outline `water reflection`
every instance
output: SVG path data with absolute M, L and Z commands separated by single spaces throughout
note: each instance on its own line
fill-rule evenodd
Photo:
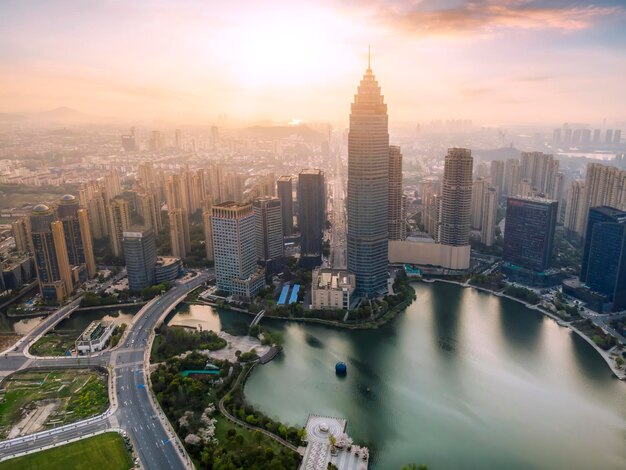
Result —
M 528 309 L 522 305 L 509 299 L 497 299 L 493 298 L 489 300 L 498 301 L 499 321 L 500 329 L 503 334 L 504 344 L 521 351 L 526 351 L 533 350 L 541 341 L 543 322 L 543 316 L 541 313 Z
M 461 311 L 461 303 L 464 293 L 464 289 L 445 283 L 437 282 L 432 285 L 431 297 L 434 333 L 440 348 L 445 353 L 440 355 L 443 358 L 450 358 L 457 355 L 460 347 L 459 326 Z

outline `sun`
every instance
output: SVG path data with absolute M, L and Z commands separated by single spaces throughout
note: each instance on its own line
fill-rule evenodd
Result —
M 220 43 L 224 50 L 233 75 L 236 81 L 247 88 L 264 87 L 268 85 L 287 87 L 319 83 L 330 78 L 336 71 L 344 66 L 347 46 L 345 38 L 349 26 L 338 15 L 320 9 L 310 10 L 279 9 L 259 16 L 252 15 L 243 17 L 231 28 L 225 28 L 220 38 Z

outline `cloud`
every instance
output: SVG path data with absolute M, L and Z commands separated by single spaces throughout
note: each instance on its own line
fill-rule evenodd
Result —
M 473 0 L 456 7 L 426 9 L 425 2 L 412 2 L 408 6 L 380 6 L 377 10 L 377 15 L 383 24 L 394 29 L 421 36 L 446 36 L 489 35 L 500 31 L 513 29 L 530 30 L 549 30 L 572 31 L 587 29 L 600 19 L 623 12 L 622 7 L 589 5 L 585 6 L 560 2 L 541 2 L 526 0 Z

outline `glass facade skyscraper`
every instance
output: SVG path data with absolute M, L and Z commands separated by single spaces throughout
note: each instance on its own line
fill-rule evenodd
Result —
M 580 279 L 589 289 L 602 295 L 610 306 L 610 310 L 623 310 L 626 306 L 626 212 L 607 206 L 590 208 L 586 227 L 585 244 Z
M 348 269 L 356 275 L 356 295 L 371 298 L 387 293 L 388 235 L 389 156 L 388 114 L 380 88 L 369 65 L 358 87 L 351 109 L 348 143 L 347 236 L 348 247 L 347 254 Z
M 515 266 L 539 272 L 545 271 L 549 268 L 553 247 L 558 205 L 556 201 L 537 198 L 515 197 L 509 197 L 507 201 L 507 207 L 504 240 L 504 249 L 503 260 Z

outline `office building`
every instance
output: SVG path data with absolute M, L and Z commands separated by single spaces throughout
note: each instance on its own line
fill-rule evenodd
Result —
M 368 67 L 359 85 L 351 107 L 348 141 L 347 233 L 347 259 L 348 269 L 356 275 L 357 296 L 372 298 L 387 293 L 388 237 L 389 149 L 388 119 L 387 108 L 380 88 L 368 63 Z
M 583 258 L 580 279 L 587 289 L 594 293 L 599 294 L 602 298 L 600 311 L 618 311 L 626 308 L 626 212 L 607 206 L 590 208 L 587 223 Z
M 354 293 L 356 286 L 356 279 L 354 274 L 348 271 L 325 268 L 316 268 L 312 274 L 312 289 L 311 294 L 312 308 L 318 310 L 349 310 L 354 297 Z
M 324 173 L 318 169 L 305 169 L 300 172 L 298 180 L 298 190 L 297 194 L 298 202 L 298 224 L 301 235 L 301 262 L 307 267 L 311 268 L 321 264 L 323 231 L 326 219 L 326 199 Z
M 457 246 L 469 245 L 469 236 L 471 217 L 472 185 L 472 171 L 473 161 L 470 149 L 456 148 L 450 148 L 445 158 L 439 227 L 439 234 L 438 241 L 444 245 Z
M 293 234 L 293 217 L 294 213 L 293 206 L 293 177 L 289 176 L 281 176 L 277 182 L 277 193 L 281 202 L 282 220 L 284 235 L 289 236 Z
M 225 202 L 213 206 L 211 219 L 215 260 L 215 272 L 217 288 L 225 294 L 252 299 L 265 284 L 265 272 L 257 267 L 257 256 L 255 230 L 255 218 L 251 204 L 244 204 L 232 202 Z
M 132 227 L 127 231 L 123 231 L 123 243 L 125 263 L 128 275 L 128 280 L 129 290 L 136 291 L 149 287 L 155 284 L 155 268 L 157 260 L 156 249 L 156 240 L 153 228 L 139 227 Z
M 552 255 L 557 216 L 557 201 L 536 198 L 518 197 L 509 197 L 507 201 L 506 222 L 504 240 L 504 248 L 503 261 L 516 267 L 539 272 L 547 270 L 550 265 L 550 260 Z
M 191 250 L 191 244 L 189 230 L 189 225 L 187 211 L 181 208 L 169 210 L 168 214 L 170 238 L 171 244 L 172 256 L 179 258 L 185 258 Z
M 129 228 L 130 224 L 130 213 L 128 201 L 127 201 L 121 197 L 117 197 L 110 201 L 107 207 L 109 235 L 109 241 L 112 253 L 116 257 L 123 257 L 123 248 L 122 244 L 123 236 L 123 232 Z
M 278 273 L 282 271 L 284 266 L 284 248 L 282 220 L 282 211 L 280 198 L 275 197 L 265 196 L 254 200 L 252 204 L 255 222 L 255 227 L 257 258 L 260 264 L 266 268 L 266 273 Z
M 402 186 L 402 154 L 399 146 L 389 146 L 389 181 L 388 202 L 389 206 L 388 213 L 388 236 L 390 240 L 403 240 L 406 236 L 405 211 Z
M 32 211 L 30 218 L 32 245 L 34 249 L 35 266 L 41 295 L 44 300 L 51 300 L 60 302 L 69 297 L 73 289 L 72 275 L 68 257 L 62 222 L 56 220 L 54 212 L 47 206 L 39 203 Z

